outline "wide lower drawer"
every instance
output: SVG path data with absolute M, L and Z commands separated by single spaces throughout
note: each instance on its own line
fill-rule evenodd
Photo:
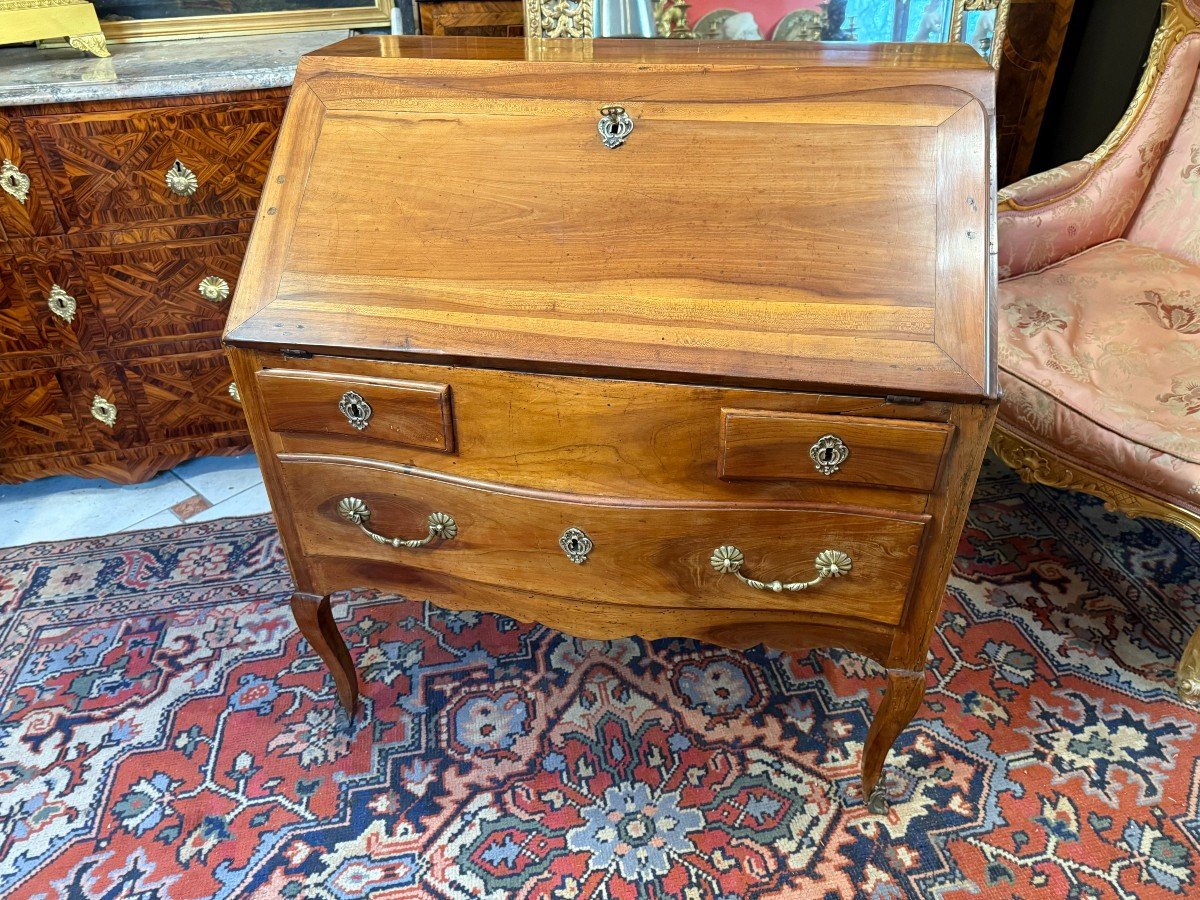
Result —
M 281 457 L 287 517 L 294 522 L 307 558 L 357 558 L 446 575 L 460 580 L 597 603 L 661 607 L 784 609 L 891 624 L 899 623 L 928 517 L 800 504 L 668 503 L 571 496 L 469 482 L 449 476 L 366 463 L 290 455 Z M 428 542 L 419 547 L 391 546 L 392 538 Z M 760 588 L 736 577 L 739 561 L 741 576 L 764 583 Z

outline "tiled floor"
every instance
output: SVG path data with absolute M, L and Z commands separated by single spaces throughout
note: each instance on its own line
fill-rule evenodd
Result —
M 252 453 L 237 457 L 209 457 L 191 460 L 140 485 L 118 485 L 102 480 L 89 480 L 68 476 L 58 476 L 16 485 L 0 485 L 0 547 L 18 546 L 37 542 L 96 536 L 111 533 L 269 512 L 269 505 L 256 457 Z

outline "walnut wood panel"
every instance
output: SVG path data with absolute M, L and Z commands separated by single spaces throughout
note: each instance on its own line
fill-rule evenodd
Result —
M 96 297 L 110 342 L 124 344 L 176 338 L 181 335 L 219 335 L 225 321 L 229 300 L 210 300 L 200 294 L 198 286 L 205 277 L 214 276 L 224 279 L 232 290 L 236 283 L 247 243 L 244 234 L 220 237 L 185 239 L 150 244 L 86 247 L 77 250 L 77 258 L 88 279 L 92 295 Z
M 294 432 L 349 437 L 371 443 L 381 441 L 440 451 L 452 451 L 454 447 L 453 420 L 449 385 L 444 384 L 296 370 L 268 370 L 257 377 L 269 427 L 276 432 Z M 339 407 L 343 395 L 351 391 L 358 393 L 370 407 L 371 413 L 363 427 L 355 427 Z
M 844 417 L 876 417 L 884 421 L 947 420 L 951 407 L 944 403 L 901 404 L 875 398 L 710 388 L 686 385 L 538 375 L 324 357 L 288 362 L 274 356 L 257 378 L 263 386 L 263 416 L 272 429 L 271 452 L 342 454 L 448 472 L 473 479 L 562 492 L 675 500 L 800 500 L 882 507 L 920 513 L 928 497 L 839 482 L 786 480 L 729 482 L 721 479 L 718 468 L 724 408 L 824 415 L 834 422 Z M 272 383 L 276 376 L 315 372 L 337 380 L 347 377 L 450 384 L 454 408 L 455 454 L 452 458 L 437 450 L 368 440 L 367 432 L 300 430 L 282 421 L 296 414 L 307 420 L 307 404 L 281 404 L 282 399 Z M 330 393 L 321 405 L 321 424 L 336 414 L 336 398 Z M 807 444 L 799 452 L 807 461 Z
M 24 306 L 23 316 L 29 324 L 25 349 L 34 349 L 55 352 L 96 349 L 108 346 L 108 337 L 92 287 L 84 273 L 79 260 L 64 237 L 44 237 L 10 242 L 12 290 Z M 52 290 L 57 284 L 76 304 L 70 322 L 51 311 L 49 301 Z
M 243 217 L 253 214 L 270 159 L 282 114 L 282 102 L 271 99 L 211 106 L 201 103 L 189 107 L 149 108 L 27 116 L 23 123 L 34 142 L 62 220 L 71 231 L 93 228 L 124 227 L 142 222 L 172 222 Z M 165 174 L 177 159 L 196 174 L 199 187 L 191 197 L 177 196 L 166 185 Z
M 521 37 L 524 33 L 524 4 L 518 0 L 446 0 L 446 2 L 418 2 L 420 33 L 433 36 L 486 37 Z
M 719 475 L 726 479 L 796 479 L 838 484 L 863 484 L 928 492 L 934 490 L 942 458 L 952 429 L 949 425 L 854 417 L 780 413 L 738 409 L 724 411 Z M 808 452 L 825 435 L 834 435 L 846 445 L 850 455 L 834 472 L 822 473 Z
M 10 459 L 30 455 L 87 449 L 90 445 L 76 418 L 73 405 L 65 392 L 55 369 L 25 372 L 0 373 L 0 445 L 5 449 L 0 467 Z
M 994 395 L 987 246 L 990 237 L 987 90 L 974 80 L 979 58 L 948 74 L 888 67 L 851 74 L 829 67 L 797 79 L 795 66 L 756 70 L 754 104 L 746 104 L 746 79 L 664 51 L 660 66 L 470 62 L 434 68 L 429 60 L 387 59 L 388 78 L 340 73 L 334 59 L 307 66 L 299 90 L 317 97 L 293 106 L 294 130 L 280 156 L 306 175 L 267 185 L 264 203 L 279 214 L 261 218 L 252 270 L 236 302 L 230 338 L 246 343 L 269 342 L 498 367 L 514 361 L 533 369 L 843 391 L 867 382 L 889 392 L 957 397 Z M 620 150 L 605 149 L 598 138 L 596 97 L 618 97 L 636 128 Z M 339 186 L 362 181 L 395 186 L 389 203 L 365 203 Z M 442 161 L 435 180 L 410 163 L 428 153 Z M 981 86 L 982 102 L 961 85 Z M 386 230 L 389 242 L 365 239 Z M 493 100 L 505 90 L 520 99 Z M 971 240 L 980 252 L 959 252 Z
M 4 191 L 0 191 L 0 239 L 7 239 L 57 233 L 61 230 L 41 168 L 15 121 L 0 111 L 0 164 L 5 160 L 11 161 L 30 181 L 27 197 L 22 201 Z
M 452 575 L 462 580 L 575 598 L 587 603 L 669 607 L 786 609 L 798 614 L 836 615 L 888 624 L 899 623 L 924 525 L 924 518 L 804 506 L 770 509 L 746 505 L 659 504 L 524 491 L 364 463 L 346 464 L 322 458 L 286 457 L 281 462 L 287 507 L 298 522 L 305 551 L 310 557 L 358 557 Z M 708 561 L 715 548 L 734 544 L 745 552 L 747 576 L 763 580 L 808 581 L 816 577 L 814 560 L 823 549 L 842 550 L 854 560 L 852 572 L 799 593 L 759 591 L 713 569 Z M 338 502 L 345 497 L 357 497 L 370 507 L 370 528 L 387 536 L 424 537 L 429 513 L 446 512 L 457 522 L 457 537 L 414 550 L 383 547 L 337 514 Z M 557 542 L 571 526 L 584 530 L 597 548 L 582 565 L 572 562 Z

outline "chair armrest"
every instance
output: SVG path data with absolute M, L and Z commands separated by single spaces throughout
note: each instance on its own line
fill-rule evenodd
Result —
M 1164 26 L 1159 33 L 1135 101 L 1106 143 L 1084 159 L 1019 182 L 998 195 L 997 247 L 999 276 L 1004 280 L 1037 271 L 1090 248 L 1118 238 L 1126 232 L 1182 119 L 1200 64 L 1200 31 L 1181 30 Z

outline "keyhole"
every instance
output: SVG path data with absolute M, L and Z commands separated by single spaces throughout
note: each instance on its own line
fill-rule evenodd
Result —
M 183 167 L 180 160 L 176 160 L 172 167 L 173 171 L 177 174 L 182 174 Z
M 361 418 L 363 412 L 361 406 L 357 402 L 351 403 L 351 409 L 352 415 L 356 418 Z
M 572 537 L 568 542 L 569 548 L 572 553 L 578 553 L 580 549 L 580 543 L 577 538 Z

